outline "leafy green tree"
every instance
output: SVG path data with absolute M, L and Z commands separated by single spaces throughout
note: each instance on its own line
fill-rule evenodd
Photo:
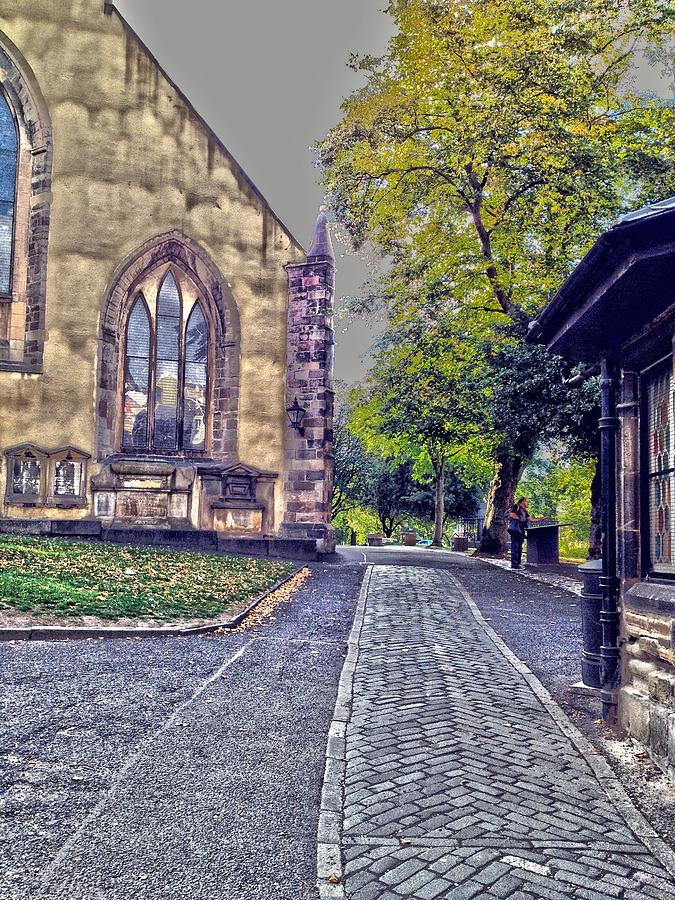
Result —
M 475 517 L 479 501 L 479 489 L 477 485 L 467 485 L 453 466 L 448 466 L 445 473 L 443 526 L 452 519 Z M 435 511 L 435 491 L 432 484 L 426 483 L 417 485 L 416 489 L 408 496 L 406 507 L 407 511 L 416 517 L 433 519 Z
M 590 538 L 589 531 L 591 493 L 590 487 L 595 471 L 594 460 L 580 460 L 571 458 L 565 448 L 557 447 L 542 454 L 537 454 L 525 469 L 517 491 L 529 497 L 531 510 L 535 515 L 550 516 L 566 524 L 568 528 L 561 531 L 561 551 L 566 555 L 581 556 L 585 557 Z
M 591 474 L 588 484 L 590 492 L 589 497 L 584 497 L 583 502 L 589 501 L 590 527 L 588 533 L 588 559 L 599 559 L 602 554 L 601 474 L 600 465 L 600 433 L 598 427 L 600 413 L 598 400 L 599 396 L 598 378 L 593 378 L 586 381 L 580 387 L 573 389 L 576 396 L 558 411 L 559 424 L 558 439 L 563 448 L 562 459 L 564 463 L 573 466 L 588 467 Z
M 348 404 L 343 401 L 336 404 L 333 426 L 334 430 L 333 450 L 334 454 L 334 478 L 332 504 L 332 517 L 335 517 L 363 501 L 367 469 L 370 463 L 364 444 L 349 428 L 348 421 L 351 412 Z
M 445 479 L 448 462 L 474 441 L 487 439 L 488 426 L 481 418 L 482 408 L 479 377 L 480 363 L 475 345 L 461 339 L 441 322 L 434 329 L 417 324 L 390 336 L 389 344 L 378 354 L 372 371 L 363 388 L 353 393 L 354 407 L 351 426 L 369 449 L 383 455 L 416 462 L 419 472 L 427 465 L 433 473 L 434 489 L 434 546 L 441 546 L 444 514 Z
M 629 75 L 643 52 L 664 53 L 675 24 L 673 0 L 507 0 L 391 0 L 388 9 L 397 30 L 384 56 L 356 59 L 353 64 L 366 75 L 366 85 L 345 101 L 343 119 L 317 148 L 332 206 L 357 247 L 369 241 L 391 260 L 388 284 L 410 285 L 420 278 L 436 289 L 423 292 L 420 321 L 427 315 L 429 298 L 454 314 L 464 310 L 471 329 L 493 342 L 502 322 L 519 328 L 521 344 L 526 326 L 602 230 L 625 209 L 675 193 L 675 105 L 635 92 Z M 495 442 L 495 474 L 482 550 L 501 551 L 505 533 L 504 519 L 523 466 L 536 445 L 537 433 L 519 414 L 514 423 L 502 416 L 502 440 Z M 528 408 L 523 399 L 527 376 L 512 382 L 506 366 L 495 410 L 524 412 L 537 419 L 538 394 Z
M 555 441 L 564 442 L 570 459 L 589 461 L 596 459 L 599 447 L 597 390 L 595 384 L 588 383 L 579 388 L 569 387 L 565 382 L 570 373 L 565 363 L 547 352 L 542 346 L 524 344 L 517 325 L 497 329 L 497 340 L 483 343 L 485 363 L 484 378 L 486 403 L 494 434 L 495 473 L 490 486 L 485 523 L 480 545 L 481 553 L 500 554 L 506 543 L 506 514 L 513 501 L 519 479 L 538 446 L 549 445 Z M 599 551 L 599 532 L 594 527 L 591 555 Z M 592 499 L 595 518 L 599 519 L 599 496 L 595 490 Z
M 385 536 L 390 538 L 397 527 L 401 527 L 407 518 L 425 519 L 433 521 L 436 511 L 436 500 L 435 485 L 422 476 L 414 477 L 414 465 L 410 460 L 400 463 L 382 458 L 373 457 L 365 486 L 364 497 L 366 503 L 376 510 Z M 467 486 L 452 466 L 446 466 L 444 477 L 443 526 L 451 518 L 475 516 L 478 500 L 475 487 Z
M 381 525 L 382 531 L 386 537 L 391 537 L 395 529 L 401 526 L 401 517 L 409 507 L 411 495 L 417 490 L 412 475 L 412 463 L 405 461 L 399 463 L 372 455 L 365 481 L 364 490 L 364 501 L 376 511 Z
M 354 505 L 336 515 L 334 522 L 339 542 L 365 545 L 368 534 L 378 532 L 380 525 L 377 515 L 372 509 L 363 505 Z
M 517 321 L 532 315 L 606 224 L 627 206 L 674 192 L 673 105 L 634 92 L 629 76 L 643 48 L 666 45 L 675 27 L 675 6 L 668 0 L 479 0 L 391 0 L 388 10 L 398 30 L 384 56 L 353 61 L 368 79 L 343 105 L 344 117 L 318 148 L 333 207 L 358 246 L 368 240 L 394 256 L 410 248 L 462 290 L 455 299 L 485 307 Z

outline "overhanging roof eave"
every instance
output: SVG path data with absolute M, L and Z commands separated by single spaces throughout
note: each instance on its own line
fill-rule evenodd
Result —
M 594 342 L 592 336 L 582 334 L 584 322 L 589 318 L 586 314 L 594 305 L 607 302 L 608 296 L 619 292 L 621 282 L 635 265 L 675 254 L 675 205 L 670 205 L 657 214 L 634 218 L 606 232 L 598 239 L 551 300 L 531 325 L 528 337 L 529 342 L 544 343 L 556 353 L 563 334 L 570 340 L 570 332 L 577 331 L 578 345 L 605 347 L 610 343 L 600 334 Z M 613 323 L 620 331 L 621 322 Z M 663 297 L 667 302 L 667 290 Z

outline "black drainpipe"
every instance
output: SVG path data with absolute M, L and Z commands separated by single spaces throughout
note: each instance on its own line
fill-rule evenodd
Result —
M 602 573 L 600 580 L 602 599 L 600 618 L 602 633 L 602 642 L 600 654 L 602 715 L 605 721 L 614 721 L 616 717 L 616 689 L 618 685 L 619 665 L 619 618 L 617 598 L 618 590 L 616 542 L 616 440 L 619 427 L 619 420 L 616 415 L 617 365 L 611 358 L 603 358 L 601 366 L 600 393 L 601 397 L 601 416 L 599 423 L 601 446 L 602 553 Z

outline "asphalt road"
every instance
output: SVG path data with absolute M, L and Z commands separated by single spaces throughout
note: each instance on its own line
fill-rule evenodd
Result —
M 568 690 L 578 678 L 581 649 L 580 608 L 578 597 L 455 553 L 417 549 L 346 548 L 331 563 L 313 566 L 313 578 L 263 627 L 232 635 L 173 639 L 0 644 L 0 900 L 119 900 L 123 898 L 196 900 L 316 900 L 316 830 L 327 733 L 364 563 L 451 569 L 495 629 L 534 672 L 593 741 L 596 713 Z M 649 772 L 637 771 L 626 787 L 652 816 L 656 810 L 664 837 L 669 838 L 675 806 L 642 795 Z
M 4 900 L 120 900 L 130 898 L 210 900 L 304 900 L 316 897 L 316 828 L 327 735 L 363 566 L 348 563 L 339 567 L 318 565 L 293 601 L 278 608 L 275 620 L 262 627 L 234 635 L 176 639 L 0 644 L 0 897 Z

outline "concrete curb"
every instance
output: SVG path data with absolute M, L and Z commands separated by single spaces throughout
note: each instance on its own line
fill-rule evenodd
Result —
M 538 582 L 557 589 L 566 591 L 576 596 L 580 596 L 583 588 L 582 584 L 566 576 L 562 576 L 545 573 L 540 573 L 535 570 L 525 568 L 512 570 L 509 565 L 505 565 L 503 560 L 487 557 L 471 557 L 471 558 L 481 562 L 487 563 L 512 575 L 536 581 Z
M 675 853 L 659 835 L 633 803 L 608 763 L 592 745 L 571 722 L 543 685 L 531 671 L 513 652 L 485 619 L 470 594 L 456 578 L 448 573 L 450 579 L 460 592 L 477 622 L 485 631 L 501 653 L 523 678 L 561 730 L 577 749 L 590 767 L 616 809 L 628 826 L 671 875 L 675 876 Z
M 345 775 L 346 771 L 346 732 L 351 713 L 354 676 L 359 654 L 359 643 L 373 566 L 369 565 L 366 569 L 360 591 L 353 624 L 348 641 L 348 650 L 339 681 L 337 698 L 332 721 L 329 730 L 317 836 L 317 884 L 320 900 L 343 900 L 346 896 L 344 886 L 344 874 L 342 862 L 341 840 Z
M 0 641 L 26 640 L 31 641 L 51 641 L 95 639 L 146 638 L 156 638 L 185 637 L 209 634 L 221 630 L 231 630 L 239 626 L 260 603 L 302 571 L 304 567 L 297 567 L 290 574 L 279 581 L 259 596 L 235 616 L 227 620 L 211 624 L 191 627 L 170 626 L 162 627 L 88 627 L 50 626 L 15 628 L 8 627 L 0 628 Z

